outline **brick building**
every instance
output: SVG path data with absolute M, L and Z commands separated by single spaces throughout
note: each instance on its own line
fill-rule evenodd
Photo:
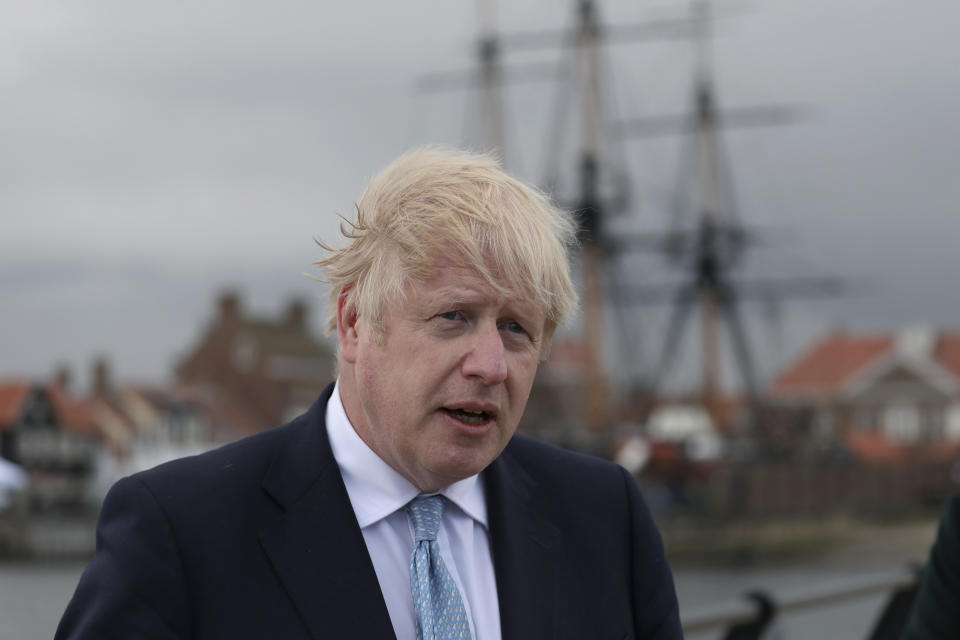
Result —
M 257 417 L 262 429 L 275 426 L 292 418 L 307 409 L 324 387 L 333 380 L 335 359 L 332 350 L 313 335 L 309 328 L 306 305 L 298 300 L 291 302 L 279 320 L 252 318 L 244 314 L 239 297 L 233 293 L 226 293 L 219 298 L 218 311 L 196 346 L 176 365 L 176 377 L 183 384 L 210 386 L 229 396 L 247 412 Z

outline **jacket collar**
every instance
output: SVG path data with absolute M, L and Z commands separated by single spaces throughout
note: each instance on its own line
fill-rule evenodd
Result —
M 556 638 L 557 581 L 555 574 L 561 542 L 560 530 L 538 512 L 536 499 L 539 487 L 513 456 L 510 445 L 484 472 L 490 526 L 491 544 L 497 584 L 502 640 Z
M 314 638 L 343 637 L 394 638 L 394 633 L 374 569 L 327 437 L 324 415 L 327 402 L 334 388 L 329 385 L 308 412 L 284 427 L 291 433 L 273 461 L 262 484 L 264 490 L 283 510 L 282 516 L 261 530 L 260 541 L 271 563 L 311 634 Z

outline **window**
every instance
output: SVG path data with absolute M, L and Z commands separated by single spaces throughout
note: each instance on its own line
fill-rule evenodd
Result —
M 919 438 L 920 426 L 920 415 L 916 406 L 905 402 L 897 402 L 889 405 L 885 408 L 883 415 L 883 426 L 884 434 L 892 440 L 899 442 L 914 442 Z

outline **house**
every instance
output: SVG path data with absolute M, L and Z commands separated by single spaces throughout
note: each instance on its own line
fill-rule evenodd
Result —
M 92 391 L 85 400 L 87 411 L 94 419 L 103 445 L 99 452 L 92 495 L 102 497 L 112 484 L 119 478 L 179 457 L 197 454 L 254 433 L 262 428 L 260 418 L 227 393 L 210 384 L 170 384 L 164 385 L 118 384 L 113 381 L 106 361 L 101 358 L 94 363 Z
M 292 418 L 306 410 L 325 386 L 333 380 L 335 359 L 332 349 L 313 336 L 308 325 L 307 307 L 301 300 L 293 300 L 279 320 L 252 318 L 244 314 L 239 297 L 234 293 L 226 293 L 219 299 L 218 312 L 197 344 L 180 361 L 176 368 L 176 376 L 181 384 L 213 388 L 229 397 L 247 413 L 255 416 L 261 429 L 275 426 Z
M 927 326 L 909 326 L 895 332 L 863 333 L 840 331 L 827 336 L 810 348 L 773 380 L 768 394 L 778 406 L 792 412 L 807 442 L 825 448 L 840 443 L 858 457 L 879 462 L 914 456 L 941 458 L 955 455 L 960 444 L 960 332 L 939 331 Z
M 25 380 L 10 380 L 0 383 L 0 457 L 21 467 L 27 474 L 29 482 L 27 501 L 30 510 L 36 512 L 81 510 L 88 502 L 88 481 L 94 471 L 100 442 L 99 430 L 84 400 L 71 393 L 59 380 L 46 383 L 36 383 Z

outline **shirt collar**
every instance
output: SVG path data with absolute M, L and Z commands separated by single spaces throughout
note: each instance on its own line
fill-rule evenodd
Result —
M 347 491 L 361 529 L 369 526 L 397 511 L 420 493 L 417 488 L 376 454 L 357 434 L 347 416 L 340 396 L 338 380 L 326 408 L 326 422 L 328 435 L 333 453 L 341 472 Z M 439 492 L 470 517 L 487 529 L 487 514 L 483 483 L 478 481 L 480 475 L 474 475 L 452 484 Z

